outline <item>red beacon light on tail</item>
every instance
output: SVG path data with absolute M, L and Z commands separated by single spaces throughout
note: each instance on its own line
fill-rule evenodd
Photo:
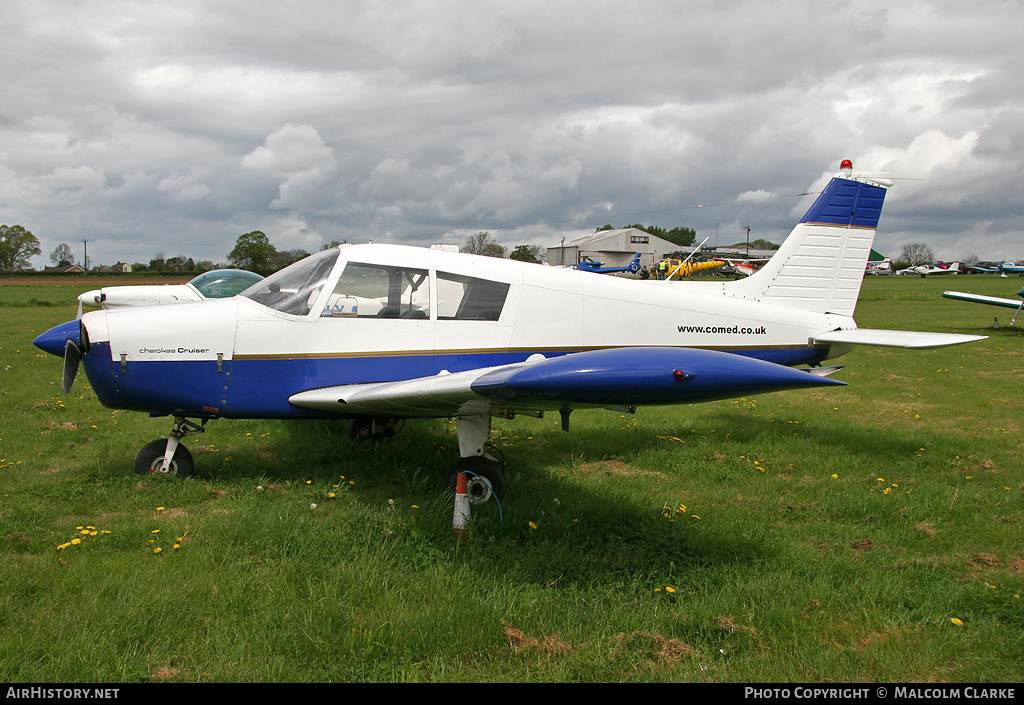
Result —
M 848 159 L 844 159 L 841 163 L 840 171 L 844 177 L 848 178 L 852 178 L 852 172 L 853 168 L 852 161 Z

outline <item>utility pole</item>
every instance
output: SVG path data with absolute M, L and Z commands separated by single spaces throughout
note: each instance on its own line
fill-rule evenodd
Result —
M 82 240 L 84 247 L 84 252 L 83 267 L 87 272 L 89 268 L 88 265 L 87 240 Z

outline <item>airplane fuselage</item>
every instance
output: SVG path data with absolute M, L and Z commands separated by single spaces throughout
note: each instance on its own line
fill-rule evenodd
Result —
M 82 363 L 101 402 L 110 407 L 197 417 L 309 417 L 323 414 L 288 403 L 291 394 L 317 387 L 403 380 L 520 362 L 539 354 L 546 358 L 582 351 L 636 346 L 713 349 L 791 366 L 818 363 L 830 356 L 830 346 L 810 343 L 816 334 L 853 324 L 849 317 L 814 313 L 725 295 L 731 283 L 647 282 L 598 277 L 572 270 L 402 246 L 352 244 L 311 259 L 309 267 L 330 266 L 329 273 L 305 297 L 300 311 L 246 297 L 160 307 L 158 316 L 150 309 L 90 312 L 81 319 L 90 345 Z M 387 276 L 398 280 L 401 291 L 390 293 L 405 309 L 392 318 L 367 308 L 383 306 Z M 473 309 L 469 298 L 478 284 L 487 310 Z M 362 285 L 380 297 L 360 297 L 343 289 Z M 350 284 L 340 280 L 349 264 L 359 275 Z M 413 293 L 406 282 L 422 273 L 426 274 Z M 369 280 L 380 278 L 379 291 Z

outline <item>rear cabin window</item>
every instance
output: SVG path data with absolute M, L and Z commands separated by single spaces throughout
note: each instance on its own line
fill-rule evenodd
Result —
M 326 317 L 429 319 L 429 278 L 427 270 L 350 262 L 346 266 L 322 313 Z
M 439 320 L 460 320 L 497 321 L 501 314 L 509 289 L 510 284 L 443 272 L 437 272 L 437 315 Z

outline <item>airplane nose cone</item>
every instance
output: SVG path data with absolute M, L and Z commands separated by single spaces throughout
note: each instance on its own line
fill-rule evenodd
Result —
M 33 342 L 35 346 L 46 352 L 59 357 L 64 357 L 66 341 L 70 339 L 81 349 L 80 329 L 79 320 L 74 320 L 56 326 L 39 335 Z

